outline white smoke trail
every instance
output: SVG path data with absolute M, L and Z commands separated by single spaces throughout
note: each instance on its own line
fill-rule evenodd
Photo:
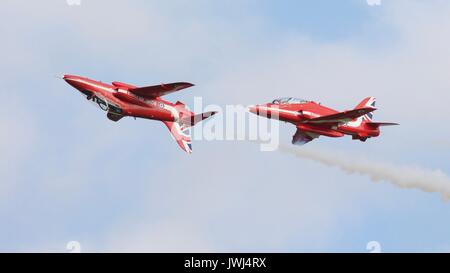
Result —
M 290 146 L 280 146 L 280 151 L 300 157 L 316 161 L 329 166 L 334 166 L 348 173 L 356 173 L 369 176 L 371 180 L 375 182 L 380 181 L 385 181 L 402 188 L 409 188 L 418 189 L 426 192 L 439 193 L 445 201 L 450 200 L 450 177 L 439 170 L 431 170 L 416 166 L 397 166 L 389 163 L 379 162 L 363 158 L 346 155 L 345 154 L 313 149 L 306 147 L 297 148 Z

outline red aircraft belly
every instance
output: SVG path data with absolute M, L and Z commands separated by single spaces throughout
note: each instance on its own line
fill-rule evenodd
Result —
M 364 123 L 362 123 L 356 127 L 349 126 L 345 125 L 339 126 L 337 130 L 338 130 L 346 134 L 353 135 L 357 135 L 361 137 L 375 137 L 379 136 L 380 132 L 379 129 L 375 129 L 369 128 L 364 125 Z
M 300 130 L 314 133 L 330 137 L 340 137 L 344 136 L 344 134 L 335 130 L 318 126 L 303 124 L 298 124 L 297 127 Z
M 258 115 L 268 118 L 277 119 L 283 121 L 292 122 L 296 122 L 301 121 L 301 118 L 298 112 L 292 110 L 286 109 L 282 109 L 278 107 L 257 106 L 252 108 L 250 110 Z
M 175 118 L 171 112 L 165 109 L 160 108 L 148 107 L 136 106 L 132 105 L 134 106 L 127 106 L 124 110 L 127 115 L 137 117 L 143 118 L 150 119 L 165 121 L 173 121 L 176 119 Z

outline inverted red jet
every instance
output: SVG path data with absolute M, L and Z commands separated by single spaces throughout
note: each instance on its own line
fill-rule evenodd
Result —
M 191 138 L 189 132 L 189 128 L 199 122 L 215 114 L 217 112 L 209 112 L 196 115 L 187 109 L 184 103 L 178 101 L 174 104 L 160 98 L 162 96 L 187 88 L 192 87 L 193 83 L 181 82 L 143 87 L 137 87 L 133 85 L 118 82 L 114 82 L 110 85 L 83 77 L 71 75 L 64 75 L 63 79 L 69 84 L 81 92 L 88 100 L 93 102 L 99 106 L 102 110 L 107 112 L 107 117 L 111 120 L 117 122 L 122 118 L 128 116 L 156 120 L 162 121 L 168 128 L 181 149 L 188 153 L 192 153 Z
M 372 112 L 376 110 L 375 105 L 375 98 L 367 97 L 353 109 L 341 112 L 332 109 L 315 102 L 294 98 L 285 98 L 277 99 L 270 103 L 259 105 L 249 107 L 249 111 L 255 114 L 269 118 L 276 118 L 280 120 L 294 124 L 297 130 L 292 139 L 292 143 L 301 145 L 305 144 L 322 135 L 329 137 L 341 137 L 345 135 L 351 135 L 354 140 L 366 141 L 368 138 L 380 136 L 380 126 L 394 125 L 398 125 L 397 123 L 377 122 L 372 121 L 373 116 Z

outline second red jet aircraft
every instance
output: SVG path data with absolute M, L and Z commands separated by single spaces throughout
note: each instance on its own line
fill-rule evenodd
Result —
M 345 135 L 351 135 L 352 139 L 364 141 L 372 137 L 376 137 L 380 135 L 380 126 L 394 125 L 398 125 L 397 123 L 375 122 L 371 120 L 373 116 L 372 112 L 376 110 L 375 105 L 375 98 L 369 96 L 359 103 L 354 109 L 341 112 L 332 109 L 315 102 L 294 98 L 285 98 L 277 99 L 270 103 L 259 105 L 249 107 L 249 112 L 269 118 L 274 118 L 294 124 L 297 130 L 292 139 L 292 144 L 305 144 L 322 135 L 329 137 L 341 137 Z

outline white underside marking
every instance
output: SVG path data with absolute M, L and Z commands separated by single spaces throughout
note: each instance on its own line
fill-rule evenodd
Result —
M 358 117 L 355 121 L 350 121 L 343 124 L 345 126 L 351 127 L 355 128 L 360 126 L 361 125 L 363 120 L 362 117 Z
M 162 109 L 165 109 L 171 112 L 174 118 L 174 121 L 177 122 L 178 122 L 180 116 L 178 110 L 171 106 L 166 104 L 164 104 L 164 108 Z
M 307 115 L 313 117 L 320 117 L 321 115 L 308 111 L 302 111 L 301 113 L 297 111 L 288 110 L 284 109 L 269 107 L 263 106 L 259 106 L 262 108 L 266 110 L 282 112 L 282 113 L 286 113 L 291 114 L 296 116 Z
M 275 111 L 286 113 L 292 114 L 295 115 L 300 115 L 300 113 L 295 111 L 288 110 L 276 108 L 269 107 L 263 106 L 259 106 L 262 108 L 266 110 Z

